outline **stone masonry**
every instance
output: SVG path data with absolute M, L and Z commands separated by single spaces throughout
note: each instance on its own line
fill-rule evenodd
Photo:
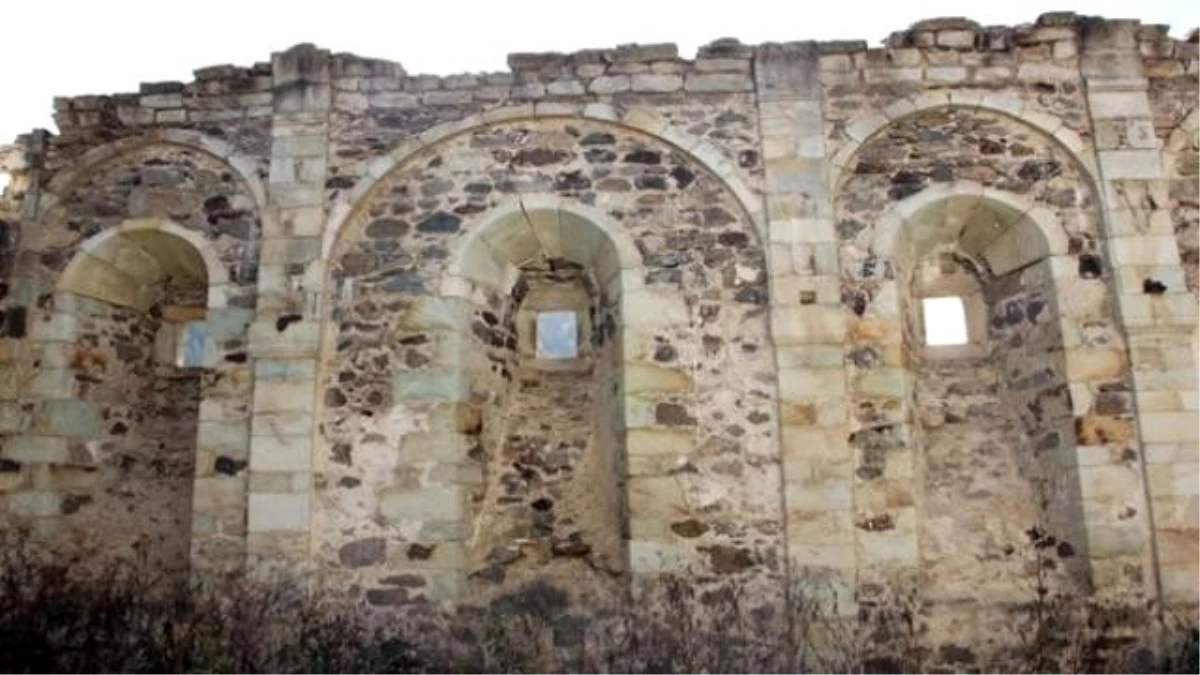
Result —
M 915 594 L 937 639 L 961 642 L 1028 597 L 1030 549 L 1047 558 L 1062 589 L 1152 612 L 1196 611 L 1200 506 L 1197 379 L 1198 43 L 1169 38 L 1164 27 L 1057 12 L 1017 27 L 985 27 L 964 19 L 925 20 L 869 49 L 864 42 L 711 43 L 687 60 L 668 44 L 509 57 L 510 72 L 439 77 L 407 74 L 401 65 L 298 45 L 254 66 L 198 69 L 193 82 L 144 83 L 138 93 L 56 99 L 57 136 L 38 130 L 0 150 L 0 167 L 12 176 L 0 208 L 0 520 L 83 560 L 145 556 L 169 576 L 277 568 L 316 573 L 373 612 L 418 601 L 473 602 L 549 582 L 580 603 L 633 591 L 662 573 L 780 587 L 797 579 L 821 579 L 847 614 L 902 592 Z M 968 323 L 966 344 L 939 347 L 926 340 L 923 299 L 961 297 Z M 536 320 L 546 310 L 574 313 L 578 353 L 564 361 L 537 352 Z

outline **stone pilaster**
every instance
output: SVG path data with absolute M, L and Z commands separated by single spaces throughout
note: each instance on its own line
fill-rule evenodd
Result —
M 1168 182 L 1153 121 L 1136 40 L 1137 22 L 1110 21 L 1085 25 L 1081 64 L 1098 155 L 1112 285 L 1127 341 L 1142 459 L 1117 474 L 1112 466 L 1081 466 L 1081 480 L 1095 585 L 1099 594 L 1118 585 L 1116 576 L 1135 558 L 1145 562 L 1147 595 L 1160 595 L 1166 604 L 1195 601 L 1196 550 L 1197 441 L 1200 437 L 1196 407 L 1197 378 L 1192 333 L 1197 320 L 1196 301 L 1187 290 L 1169 213 Z
M 271 166 L 268 187 L 268 210 L 262 230 L 256 318 L 250 329 L 250 354 L 256 370 L 251 426 L 248 505 L 248 557 L 252 563 L 287 557 L 292 562 L 307 559 L 312 503 L 312 450 L 315 430 L 314 419 L 320 328 L 320 295 L 325 271 L 320 255 L 322 226 L 325 220 L 324 191 L 328 144 L 327 121 L 331 98 L 329 53 L 306 44 L 272 56 L 273 105 Z
M 820 578 L 836 592 L 840 612 L 852 612 L 852 594 L 856 565 L 856 542 L 853 525 L 853 458 L 846 439 L 849 434 L 843 352 L 847 326 L 839 289 L 838 252 L 826 161 L 817 47 L 813 42 L 766 46 L 757 52 L 755 70 L 765 175 L 765 198 L 768 217 L 771 329 L 778 369 L 786 542 L 791 575 L 798 579 Z

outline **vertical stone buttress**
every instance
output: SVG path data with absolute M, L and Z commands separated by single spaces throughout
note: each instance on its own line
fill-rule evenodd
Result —
M 273 105 L 271 165 L 268 186 L 268 212 L 263 221 L 256 318 L 251 327 L 250 353 L 255 367 L 255 388 L 252 408 L 248 529 L 248 558 L 251 565 L 272 560 L 308 561 L 312 497 L 312 451 L 315 428 L 317 362 L 321 330 L 321 295 L 325 272 L 320 254 L 322 229 L 325 221 L 324 192 L 328 143 L 327 121 L 331 98 L 329 53 L 306 44 L 272 56 Z
M 1105 211 L 1112 287 L 1127 339 L 1142 458 L 1131 466 L 1101 465 L 1080 467 L 1096 593 L 1119 587 L 1130 562 L 1142 558 L 1147 596 L 1158 596 L 1166 604 L 1195 601 L 1196 561 L 1196 521 L 1186 510 L 1198 493 L 1196 444 L 1200 434 L 1196 409 L 1197 375 L 1191 335 L 1198 318 L 1195 298 L 1187 290 L 1169 211 L 1168 184 L 1163 152 L 1155 133 L 1147 87 L 1137 43 L 1137 21 L 1103 21 L 1083 24 L 1081 65 L 1100 169 L 1099 187 Z M 1137 532 L 1120 520 L 1135 520 Z M 1131 519 L 1129 508 L 1141 512 Z M 1165 283 L 1165 291 L 1150 282 Z
M 817 580 L 822 591 L 834 590 L 840 612 L 851 612 L 856 563 L 853 517 L 853 461 L 847 441 L 848 422 L 843 353 L 847 325 L 839 291 L 838 251 L 827 165 L 816 43 L 793 43 L 762 47 L 756 54 L 755 72 L 765 174 L 765 196 L 769 230 L 771 331 L 777 355 L 787 556 L 791 578 L 801 581 Z

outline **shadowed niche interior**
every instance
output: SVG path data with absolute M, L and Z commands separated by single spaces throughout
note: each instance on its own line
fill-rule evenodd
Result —
M 615 592 L 625 573 L 626 516 L 623 495 L 623 421 L 619 396 L 622 358 L 620 328 L 621 266 L 614 244 L 600 227 L 573 213 L 551 209 L 513 213 L 492 223 L 468 245 L 460 273 L 488 293 L 473 325 L 470 352 L 487 360 L 471 383 L 471 395 L 482 407 L 479 453 L 485 468 L 468 547 L 468 578 L 484 593 L 514 587 L 533 580 L 548 581 L 577 595 Z
M 168 232 L 137 229 L 98 236 L 86 243 L 61 276 L 54 296 L 55 310 L 71 315 L 75 328 L 75 344 L 61 346 L 74 389 L 74 414 L 70 419 L 72 466 L 89 495 L 66 513 L 67 520 L 104 553 L 119 556 L 145 554 L 167 573 L 186 573 L 190 540 L 201 379 L 199 367 L 204 361 L 208 276 L 203 258 L 190 243 Z
M 1059 543 L 1052 557 L 1056 575 L 1066 583 L 1087 587 L 1086 543 L 1074 448 L 1075 439 L 1060 321 L 1046 238 L 1029 216 L 1003 204 L 971 195 L 938 201 L 917 212 L 904 225 L 895 244 L 906 362 L 910 375 L 915 447 L 919 447 L 917 495 L 924 595 L 929 601 L 995 603 L 1015 600 L 1029 583 L 1012 558 L 1023 555 L 1032 529 L 1053 533 Z M 981 501 L 981 509 L 963 507 Z

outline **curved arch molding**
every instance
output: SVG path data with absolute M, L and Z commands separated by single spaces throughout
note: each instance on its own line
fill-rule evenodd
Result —
M 651 110 L 637 108 L 622 110 L 608 104 L 596 103 L 584 105 L 557 103 L 544 103 L 499 108 L 434 127 L 404 141 L 390 153 L 371 162 L 354 188 L 338 197 L 330 207 L 321 250 L 322 258 L 328 258 L 341 231 L 359 204 L 385 176 L 404 164 L 415 154 L 453 137 L 478 128 L 512 121 L 557 118 L 573 118 L 608 123 L 621 128 L 643 133 L 666 143 L 683 152 L 716 177 L 735 197 L 753 224 L 762 241 L 767 241 L 766 217 L 761 198 L 741 178 L 734 163 L 706 140 L 670 126 L 667 119 Z

